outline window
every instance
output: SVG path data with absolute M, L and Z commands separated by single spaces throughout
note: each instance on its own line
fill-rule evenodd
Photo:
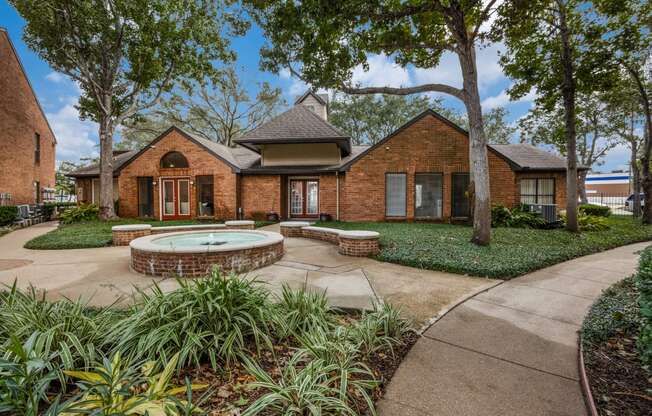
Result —
M 407 175 L 404 173 L 386 173 L 386 196 L 385 200 L 386 210 L 386 216 L 391 217 L 406 217 L 406 192 L 407 188 L 406 183 Z
M 179 152 L 173 151 L 164 155 L 161 159 L 161 168 L 188 168 L 188 162 L 184 155 Z
M 520 188 L 520 202 L 527 204 L 555 204 L 555 184 L 553 178 L 533 178 L 531 179 L 521 179 Z
M 420 218 L 442 218 L 442 194 L 443 182 L 441 174 L 431 173 L 420 173 L 415 175 L 415 217 Z
M 38 164 L 40 163 L 40 150 L 41 144 L 40 135 L 37 133 L 35 133 L 34 138 L 34 144 L 35 148 L 34 159 L 35 163 Z
M 214 202 L 213 197 L 214 193 L 213 182 L 213 176 L 207 176 L 196 176 L 196 184 L 197 200 L 198 206 L 197 211 L 199 216 L 214 216 Z
M 41 203 L 41 192 L 40 183 L 39 181 L 35 181 L 34 184 L 34 190 L 35 194 L 34 197 L 35 203 Z
M 154 214 L 153 209 L 153 201 L 154 197 L 153 192 L 153 177 L 137 177 L 138 189 L 138 213 L 139 217 L 153 217 Z

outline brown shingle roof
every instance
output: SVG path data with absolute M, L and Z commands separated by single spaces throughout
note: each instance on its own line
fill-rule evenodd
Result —
M 500 156 L 508 161 L 514 170 L 566 170 L 566 160 L 558 155 L 552 153 L 528 144 L 511 144 L 501 145 L 495 144 L 488 147 L 493 150 Z
M 113 159 L 114 176 L 116 176 L 122 166 L 134 156 L 138 153 L 138 150 L 131 150 L 114 156 Z M 66 176 L 73 177 L 99 176 L 99 163 L 95 163 L 88 166 L 83 167 L 76 170 L 67 174 Z
M 348 155 L 350 151 L 350 137 L 339 130 L 305 106 L 297 105 L 257 128 L 247 133 L 242 137 L 235 140 L 236 142 L 257 151 L 256 145 L 274 143 L 338 143 Z

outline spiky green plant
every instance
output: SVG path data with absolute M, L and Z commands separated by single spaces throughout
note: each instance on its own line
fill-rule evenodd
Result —
M 335 310 L 330 307 L 326 296 L 324 292 L 308 292 L 304 289 L 298 290 L 293 290 L 284 283 L 281 294 L 276 305 L 275 325 L 276 331 L 280 338 L 286 338 L 293 335 L 298 336 L 316 330 L 322 330 L 330 327 L 333 323 L 333 313 Z
M 374 305 L 374 310 L 371 312 L 364 312 L 360 320 L 353 325 L 349 331 L 349 338 L 357 345 L 360 356 L 365 359 L 369 358 L 371 355 L 379 351 L 388 350 L 393 353 L 394 347 L 402 343 L 402 338 L 410 329 L 409 322 L 401 317 L 399 310 L 390 304 L 385 303 L 381 305 Z
M 277 381 L 258 365 L 248 358 L 243 356 L 244 363 L 248 372 L 256 378 L 255 382 L 249 385 L 253 388 L 263 388 L 266 392 L 255 401 L 243 412 L 241 416 L 253 416 L 261 413 L 288 416 L 310 416 L 333 415 L 352 416 L 357 415 L 346 401 L 340 397 L 339 390 L 333 380 L 332 374 L 337 368 L 333 365 L 327 365 L 321 360 L 310 361 L 303 367 L 298 366 L 296 362 L 290 362 L 283 370 L 280 377 Z
M 171 378 L 177 366 L 179 355 L 175 354 L 160 373 L 155 372 L 156 362 L 146 362 L 139 371 L 139 365 L 132 365 L 117 352 L 111 359 L 105 358 L 102 364 L 97 366 L 93 371 L 66 371 L 67 375 L 78 380 L 77 384 L 81 391 L 80 395 L 65 406 L 61 416 L 74 416 L 88 414 L 100 416 L 127 415 L 174 415 L 189 414 L 200 409 L 195 408 L 189 403 L 174 396 L 194 390 L 206 389 L 206 385 L 190 385 L 175 387 L 170 385 Z
M 21 343 L 16 336 L 10 336 L 4 355 L 0 360 L 0 414 L 12 414 L 30 416 L 37 416 L 40 403 L 48 401 L 47 393 L 52 382 L 57 379 L 58 368 L 55 363 L 58 353 L 50 349 L 51 345 L 44 342 L 45 338 L 39 336 L 35 333 L 27 339 L 26 343 Z
M 379 385 L 372 372 L 367 365 L 358 359 L 358 345 L 349 339 L 347 328 L 339 327 L 331 332 L 316 330 L 300 338 L 301 347 L 293 357 L 292 361 L 297 363 L 311 361 L 320 362 L 332 369 L 332 375 L 328 383 L 337 388 L 339 399 L 348 403 L 354 403 L 354 396 L 364 398 L 372 414 L 375 414 L 373 402 L 369 392 Z
M 80 300 L 75 301 L 64 299 L 52 302 L 45 299 L 45 293 L 39 293 L 32 286 L 25 291 L 18 290 L 15 281 L 12 287 L 7 287 L 8 291 L 0 292 L 0 344 L 0 349 L 5 349 L 11 334 L 23 342 L 36 333 L 53 350 L 60 351 L 56 358 L 65 368 L 88 367 L 101 355 L 97 348 L 105 343 L 108 331 L 121 317 L 121 312 L 111 308 L 90 308 L 87 302 Z
M 179 289 L 165 294 L 156 284 L 150 293 L 140 292 L 142 299 L 131 311 L 129 315 L 112 328 L 109 338 L 116 348 L 132 358 L 169 360 L 176 353 L 180 354 L 179 367 L 192 363 L 198 365 L 207 357 L 216 369 L 219 362 L 232 363 L 240 354 L 253 348 L 258 350 L 264 347 L 272 348 L 269 335 L 270 305 L 267 292 L 256 286 L 254 282 L 234 275 L 223 275 L 216 269 L 206 278 L 191 280 L 178 280 Z

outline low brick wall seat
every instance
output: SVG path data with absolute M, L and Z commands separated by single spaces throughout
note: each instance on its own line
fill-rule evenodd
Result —
M 240 229 L 253 230 L 255 227 L 255 222 L 252 220 L 233 220 L 231 221 L 225 221 L 225 226 L 229 229 Z
M 302 237 L 302 227 L 310 226 L 309 222 L 299 221 L 289 221 L 285 222 L 280 222 L 280 228 L 281 234 L 285 237 Z
M 193 225 L 188 225 L 168 226 L 152 227 L 151 234 L 158 234 L 174 232 L 187 231 L 201 231 L 222 230 L 227 228 L 226 224 L 197 224 Z
M 114 246 L 127 246 L 133 240 L 140 237 L 147 236 L 151 234 L 152 226 L 149 224 L 129 224 L 125 225 L 112 226 L 112 237 Z
M 379 233 L 372 231 L 347 231 L 349 230 L 339 232 L 339 250 L 340 254 L 351 256 L 362 257 L 370 256 L 378 254 L 380 250 L 379 241 Z
M 374 231 L 354 230 L 341 230 L 333 228 L 313 226 L 306 222 L 292 221 L 280 223 L 281 234 L 285 237 L 300 237 L 325 241 L 333 244 L 337 244 L 339 253 L 343 255 L 361 257 L 372 256 L 378 254 L 380 250 L 379 241 L 379 233 Z

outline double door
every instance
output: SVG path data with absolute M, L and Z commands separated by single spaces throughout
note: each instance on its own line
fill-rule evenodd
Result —
M 319 180 L 303 179 L 292 179 L 289 181 L 290 195 L 290 217 L 297 218 L 302 218 L 317 217 L 319 214 Z
M 191 214 L 190 207 L 190 180 L 187 178 L 167 178 L 165 179 L 161 179 L 162 199 L 162 216 L 163 220 L 167 220 L 189 218 Z

